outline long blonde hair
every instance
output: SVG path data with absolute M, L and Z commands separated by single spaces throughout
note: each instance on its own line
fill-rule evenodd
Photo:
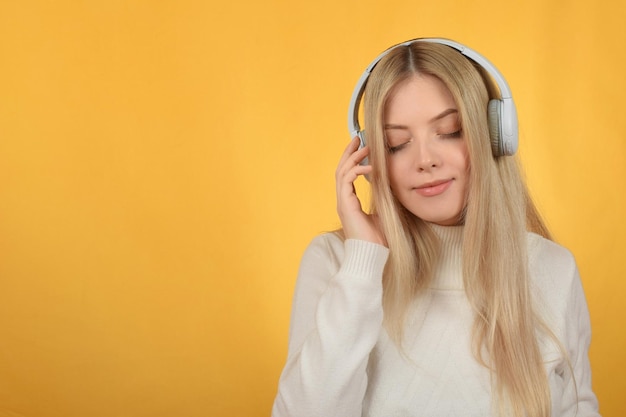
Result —
M 416 41 L 409 45 L 395 48 L 377 64 L 368 81 L 364 97 L 364 118 L 373 169 L 370 179 L 372 190 L 372 211 L 378 215 L 390 249 L 390 256 L 383 276 L 385 324 L 392 339 L 401 347 L 405 316 L 409 305 L 429 285 L 438 259 L 439 243 L 432 230 L 421 220 L 406 210 L 392 194 L 386 167 L 387 149 L 384 133 L 384 108 L 394 87 L 415 74 L 427 74 L 439 78 L 447 87 L 457 103 L 470 161 L 470 183 L 464 213 L 463 276 L 465 291 L 475 314 L 473 333 L 473 352 L 477 360 L 491 370 L 495 403 L 501 415 L 550 417 L 550 392 L 536 336 L 537 332 L 547 330 L 533 309 L 529 284 L 527 245 L 527 231 L 532 231 L 549 238 L 549 233 L 530 198 L 515 157 L 492 157 L 487 118 L 488 99 L 497 97 L 497 91 L 485 71 L 448 46 Z

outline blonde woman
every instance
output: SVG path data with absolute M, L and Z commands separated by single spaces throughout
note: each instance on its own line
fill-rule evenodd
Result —
M 288 354 L 271 415 L 275 417 L 513 416 L 517 417 L 598 416 L 597 401 L 591 387 L 590 368 L 587 353 L 590 340 L 589 316 L 575 261 L 568 251 L 552 241 L 531 200 L 514 157 L 517 121 L 505 80 L 482 56 L 455 42 L 439 39 L 419 39 L 390 48 L 369 67 L 353 97 L 355 115 L 362 95 L 367 136 L 363 147 L 355 137 L 342 155 L 336 173 L 337 208 L 342 230 L 315 237 L 303 256 L 293 301 Z M 372 209 L 364 212 L 352 184 L 362 174 L 371 181 Z

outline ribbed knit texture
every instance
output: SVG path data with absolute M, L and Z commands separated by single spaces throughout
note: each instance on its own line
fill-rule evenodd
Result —
M 349 239 L 345 241 L 345 253 L 344 261 L 341 265 L 339 273 L 352 276 L 362 276 L 364 271 L 369 271 L 369 274 L 376 276 L 382 275 L 388 252 L 384 250 L 380 250 L 381 246 L 359 240 Z
M 456 289 L 463 290 L 462 267 L 462 258 L 463 226 L 442 226 L 431 224 L 430 226 L 440 239 L 441 249 L 441 257 L 432 286 L 433 289 L 447 289 L 452 290 Z

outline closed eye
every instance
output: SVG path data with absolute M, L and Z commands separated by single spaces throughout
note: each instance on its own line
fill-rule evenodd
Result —
M 401 150 L 407 146 L 411 141 L 411 140 L 405 142 L 395 146 L 387 146 L 388 152 L 391 154 L 393 154 Z
M 451 133 L 441 134 L 437 135 L 441 138 L 446 139 L 454 139 L 461 138 L 462 136 L 462 129 L 458 129 L 460 130 Z

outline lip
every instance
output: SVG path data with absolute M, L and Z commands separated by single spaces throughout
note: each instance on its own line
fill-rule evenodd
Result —
M 415 191 L 419 194 L 426 197 L 431 197 L 439 195 L 446 191 L 449 188 L 453 181 L 453 179 L 448 179 L 444 180 L 440 180 L 427 183 L 421 185 L 415 188 Z

